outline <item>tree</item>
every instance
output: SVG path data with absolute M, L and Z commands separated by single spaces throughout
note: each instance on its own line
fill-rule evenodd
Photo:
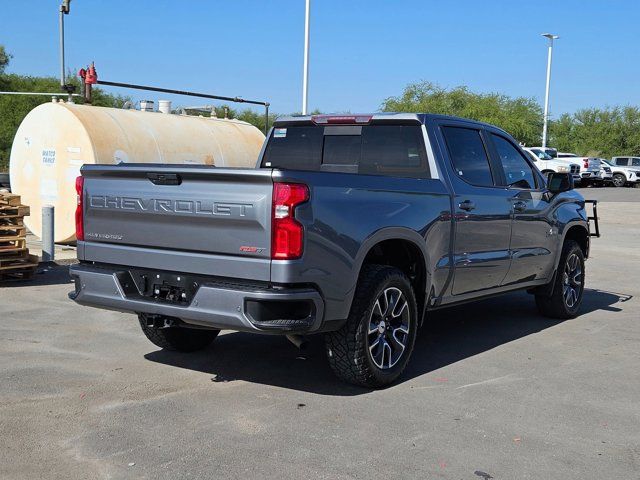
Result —
M 615 106 L 602 109 L 594 108 L 581 109 L 573 114 L 564 114 L 556 121 L 550 123 L 550 136 L 551 144 L 560 150 L 587 156 L 598 156 L 608 158 L 618 155 L 640 155 L 640 108 L 632 106 L 619 107 Z
M 498 126 L 506 131 L 519 141 L 529 145 L 539 145 L 543 119 L 542 107 L 533 99 L 524 97 L 513 98 L 506 95 L 496 93 L 482 94 L 471 92 L 466 86 L 459 86 L 451 89 L 447 89 L 430 82 L 424 81 L 408 85 L 400 96 L 390 97 L 383 101 L 381 109 L 385 111 L 432 113 L 458 116 L 478 120 Z
M 1 75 L 4 71 L 4 70 L 9 63 L 12 57 L 13 56 L 7 53 L 6 54 L 5 47 L 1 45 L 0 46 L 0 73 Z

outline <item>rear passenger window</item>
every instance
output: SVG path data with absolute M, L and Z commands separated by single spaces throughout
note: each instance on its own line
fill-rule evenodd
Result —
M 502 137 L 494 134 L 490 134 L 492 139 L 505 174 L 507 186 L 525 189 L 536 189 L 535 177 L 530 165 L 520 153 L 509 141 Z
M 457 175 L 468 183 L 479 186 L 494 186 L 489 162 L 479 130 L 459 127 L 443 127 L 442 130 L 453 165 Z
M 364 127 L 362 133 L 362 152 L 358 172 L 365 174 L 374 174 L 404 177 L 429 178 L 429 172 L 421 127 L 417 126 L 399 126 L 374 126 Z
M 616 158 L 615 161 L 616 165 L 623 166 L 628 166 L 629 164 L 629 158 Z

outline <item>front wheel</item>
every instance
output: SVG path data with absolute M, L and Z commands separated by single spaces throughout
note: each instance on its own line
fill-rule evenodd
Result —
M 166 350 L 185 352 L 191 352 L 203 349 L 213 342 L 221 330 L 213 329 L 199 329 L 176 326 L 163 326 L 166 325 L 173 325 L 175 320 L 169 317 L 155 316 L 151 323 L 147 314 L 141 313 L 137 315 L 143 332 L 148 339 L 157 346 Z
M 617 173 L 613 175 L 612 180 L 612 184 L 616 187 L 622 187 L 626 184 L 626 179 L 625 175 L 618 173 Z
M 418 321 L 416 300 L 413 289 L 406 275 L 396 268 L 382 265 L 365 265 L 361 273 L 349 316 L 345 324 L 340 330 L 328 333 L 325 337 L 327 355 L 330 366 L 338 377 L 350 383 L 368 387 L 381 387 L 389 384 L 399 377 L 408 362 L 414 347 Z
M 585 268 L 584 255 L 579 245 L 574 240 L 567 240 L 564 245 L 554 282 L 552 296 L 539 294 L 535 296 L 537 307 L 542 314 L 548 317 L 560 319 L 575 318 L 579 311 L 583 297 L 585 280 Z

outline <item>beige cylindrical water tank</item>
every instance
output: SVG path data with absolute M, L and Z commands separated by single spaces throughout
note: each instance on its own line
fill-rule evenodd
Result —
M 261 131 L 248 123 L 236 120 L 196 117 L 62 103 L 47 103 L 37 107 L 28 114 L 19 127 L 13 142 L 10 159 L 10 178 L 12 191 L 22 196 L 22 202 L 31 207 L 31 216 L 25 218 L 26 225 L 36 236 L 41 236 L 41 206 L 48 204 L 55 206 L 55 241 L 61 243 L 75 241 L 75 225 L 74 214 L 76 206 L 75 180 L 82 164 L 116 164 L 122 162 L 188 164 L 203 164 L 221 167 L 254 167 L 265 137 Z

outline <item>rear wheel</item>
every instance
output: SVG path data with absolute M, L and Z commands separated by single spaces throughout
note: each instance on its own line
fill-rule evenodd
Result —
M 622 187 L 624 186 L 626 182 L 626 176 L 620 173 L 615 173 L 612 178 L 612 184 L 616 187 Z
M 350 314 L 344 326 L 340 330 L 328 333 L 325 337 L 326 348 L 329 363 L 336 375 L 347 382 L 368 387 L 379 387 L 389 384 L 398 378 L 408 362 L 414 346 L 417 329 L 417 307 L 414 293 L 408 278 L 403 272 L 393 267 L 378 265 L 366 265 L 361 273 Z
M 163 349 L 168 350 L 184 352 L 191 352 L 203 349 L 212 343 L 218 335 L 220 330 L 214 329 L 199 329 L 176 326 L 173 326 L 176 320 L 170 317 L 158 316 L 152 316 L 142 313 L 138 314 L 139 320 L 142 330 L 148 339 L 157 346 Z
M 583 297 L 585 277 L 584 255 L 579 245 L 574 240 L 567 240 L 564 245 L 557 272 L 554 280 L 553 293 L 549 295 L 536 294 L 535 298 L 538 309 L 544 315 L 551 318 L 566 319 L 577 317 Z

